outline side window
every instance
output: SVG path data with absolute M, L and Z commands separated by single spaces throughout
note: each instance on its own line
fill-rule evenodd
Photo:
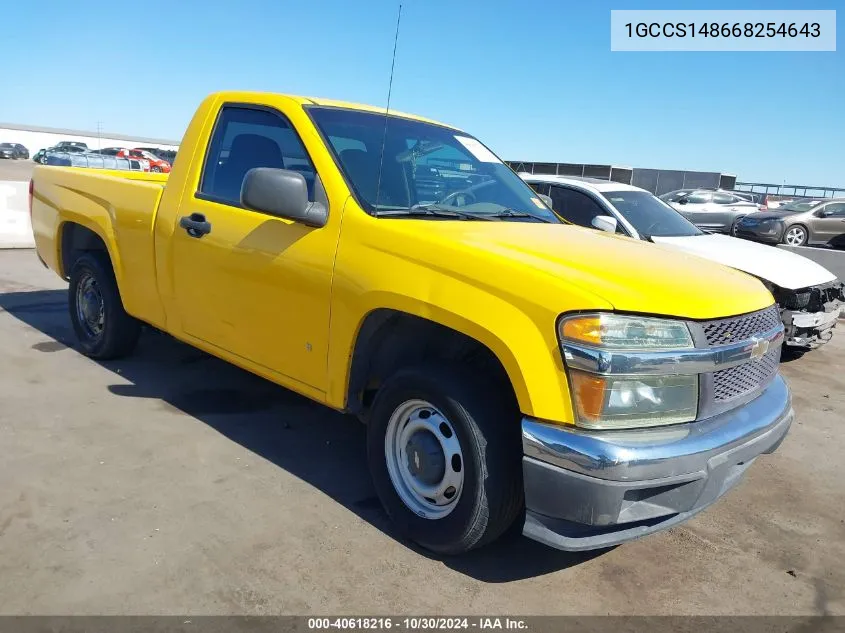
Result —
M 702 204 L 711 202 L 713 198 L 713 194 L 709 192 L 694 192 L 687 197 L 687 202 L 693 204 Z
M 827 217 L 845 217 L 845 203 L 832 203 L 827 205 L 823 210 L 829 214 Z
M 314 183 L 316 172 L 297 134 L 285 117 L 279 113 L 265 110 L 230 106 L 224 106 L 219 114 L 208 149 L 198 192 L 220 202 L 240 207 L 240 194 L 243 181 L 249 169 L 260 167 L 278 168 L 299 171 L 308 183 L 309 200 L 314 201 Z
M 550 184 L 545 183 L 529 183 L 529 186 L 537 193 L 543 195 L 549 195 Z
M 732 204 L 743 200 L 737 197 L 730 194 L 719 192 L 713 193 L 713 202 L 717 204 Z
M 608 214 L 592 198 L 585 194 L 574 190 L 558 186 L 552 186 L 550 196 L 553 202 L 553 209 L 562 217 L 571 223 L 586 227 L 592 228 L 592 221 L 594 217 Z

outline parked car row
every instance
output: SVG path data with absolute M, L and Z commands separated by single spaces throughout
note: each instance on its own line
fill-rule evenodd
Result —
M 845 198 L 769 201 L 767 194 L 729 191 L 714 189 L 683 189 L 660 195 L 661 199 L 698 227 L 709 232 L 723 233 L 767 244 L 785 244 L 793 246 L 820 245 L 839 247 L 845 246 Z
M 521 174 L 523 178 L 539 194 L 547 197 L 554 211 L 566 221 L 585 227 L 594 228 L 640 240 L 661 244 L 741 270 L 760 279 L 776 299 L 785 328 L 785 345 L 810 350 L 830 340 L 845 298 L 845 290 L 837 278 L 822 266 L 809 259 L 785 250 L 777 249 L 732 237 L 705 232 L 662 200 L 643 189 L 610 181 L 571 177 Z M 829 203 L 821 206 L 841 208 L 842 218 L 814 218 L 815 222 L 845 222 L 845 203 Z M 742 222 L 758 217 L 777 216 L 778 212 L 756 212 L 743 218 Z M 808 220 L 789 224 L 790 230 L 812 225 Z
M 34 161 L 41 164 L 47 164 L 47 153 L 52 152 L 62 152 L 70 154 L 88 154 L 106 156 L 113 156 L 119 158 L 137 160 L 142 167 L 142 170 L 157 173 L 169 173 L 171 169 L 171 163 L 145 148 L 129 148 L 113 147 L 94 150 L 88 148 L 87 143 L 74 141 L 63 141 L 52 147 L 39 150 L 33 157 Z
M 29 152 L 27 148 L 21 144 L 17 143 L 0 143 L 0 159 L 29 159 Z

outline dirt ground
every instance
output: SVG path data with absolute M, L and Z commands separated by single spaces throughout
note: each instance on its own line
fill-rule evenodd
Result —
M 145 333 L 134 358 L 99 364 L 77 353 L 67 314 L 65 284 L 39 265 L 32 251 L 0 251 L 0 613 L 16 614 L 845 614 L 845 371 L 845 330 L 824 348 L 782 365 L 793 391 L 797 420 L 779 452 L 756 461 L 744 482 L 720 502 L 685 525 L 609 550 L 587 554 L 565 554 L 520 538 L 458 558 L 438 559 L 396 539 L 376 500 L 366 472 L 362 425 L 157 333 Z

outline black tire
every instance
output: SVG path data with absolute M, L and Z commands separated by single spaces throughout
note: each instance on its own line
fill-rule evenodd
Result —
M 154 166 L 151 168 L 151 172 L 154 173 L 161 173 L 161 168 L 157 166 Z
M 735 218 L 729 230 L 729 235 L 732 236 L 736 237 L 736 233 L 739 222 L 746 216 L 741 216 L 736 218 Z
M 128 355 L 135 349 L 140 333 L 141 323 L 127 314 L 122 303 L 110 261 L 107 255 L 101 252 L 86 252 L 75 261 L 71 269 L 68 301 L 71 321 L 82 351 L 85 355 L 98 360 L 105 360 L 118 358 Z M 90 278 L 94 281 L 102 298 L 103 316 L 102 330 L 94 335 L 81 319 L 78 304 L 78 290 L 80 283 Z
M 490 543 L 505 533 L 522 514 L 524 505 L 522 478 L 520 413 L 513 399 L 500 395 L 506 392 L 493 379 L 485 380 L 471 369 L 458 366 L 429 365 L 400 371 L 387 381 L 376 396 L 368 423 L 368 461 L 375 488 L 384 508 L 402 536 L 432 551 L 443 554 L 459 554 Z M 391 416 L 400 405 L 412 399 L 426 400 L 444 414 L 454 429 L 461 446 L 464 474 L 463 489 L 454 509 L 444 517 L 430 520 L 419 516 L 402 501 L 391 480 L 385 458 L 385 436 Z

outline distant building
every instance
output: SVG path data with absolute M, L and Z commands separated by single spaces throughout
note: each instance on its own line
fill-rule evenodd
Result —
M 657 195 L 684 188 L 711 188 L 734 189 L 736 182 L 736 175 L 712 172 L 669 170 L 634 168 L 621 166 L 519 161 L 506 161 L 515 172 L 527 172 L 533 174 L 545 174 L 588 177 L 618 182 L 631 185 L 645 189 Z

